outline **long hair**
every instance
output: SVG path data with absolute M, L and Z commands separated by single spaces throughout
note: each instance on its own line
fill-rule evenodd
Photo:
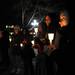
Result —
M 43 31 L 43 32 L 47 32 L 47 26 L 45 22 L 46 15 L 47 17 L 48 15 L 51 19 L 51 21 L 48 27 L 50 27 L 49 31 L 50 30 L 54 32 L 56 30 L 58 23 L 58 18 L 56 13 L 49 13 L 47 14 L 46 14 L 43 21 L 41 25 L 42 25 Z

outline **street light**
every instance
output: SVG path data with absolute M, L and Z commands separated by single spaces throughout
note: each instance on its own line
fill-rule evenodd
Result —
M 37 36 L 38 28 L 38 24 L 39 24 L 37 20 L 36 21 L 35 18 L 31 24 L 33 27 L 34 25 L 34 31 Z
M 32 23 L 30 24 L 35 27 L 38 26 L 39 22 L 38 24 L 37 20 L 34 19 Z

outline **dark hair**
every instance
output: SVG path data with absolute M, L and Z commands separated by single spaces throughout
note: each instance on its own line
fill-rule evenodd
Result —
M 51 18 L 52 22 L 51 23 L 53 27 L 54 25 L 55 29 L 58 23 L 58 18 L 56 13 L 47 13 L 45 17 L 48 16 Z
M 4 28 L 1 24 L 0 26 L 0 30 L 3 31 L 4 29 Z
M 45 38 L 45 43 L 43 44 L 48 45 L 50 44 L 49 39 Z

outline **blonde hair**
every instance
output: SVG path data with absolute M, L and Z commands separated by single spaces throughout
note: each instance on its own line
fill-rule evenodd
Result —
M 15 25 L 14 28 L 14 30 L 19 30 L 20 32 L 20 26 L 19 25 Z

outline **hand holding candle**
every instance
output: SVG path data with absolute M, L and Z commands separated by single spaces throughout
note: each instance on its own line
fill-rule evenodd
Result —
M 31 42 L 34 47 L 34 40 L 31 41 Z
M 38 29 L 39 28 L 34 28 L 35 33 L 37 36 Z
M 54 38 L 54 33 L 48 33 L 48 37 L 50 41 L 50 43 L 51 45 Z

